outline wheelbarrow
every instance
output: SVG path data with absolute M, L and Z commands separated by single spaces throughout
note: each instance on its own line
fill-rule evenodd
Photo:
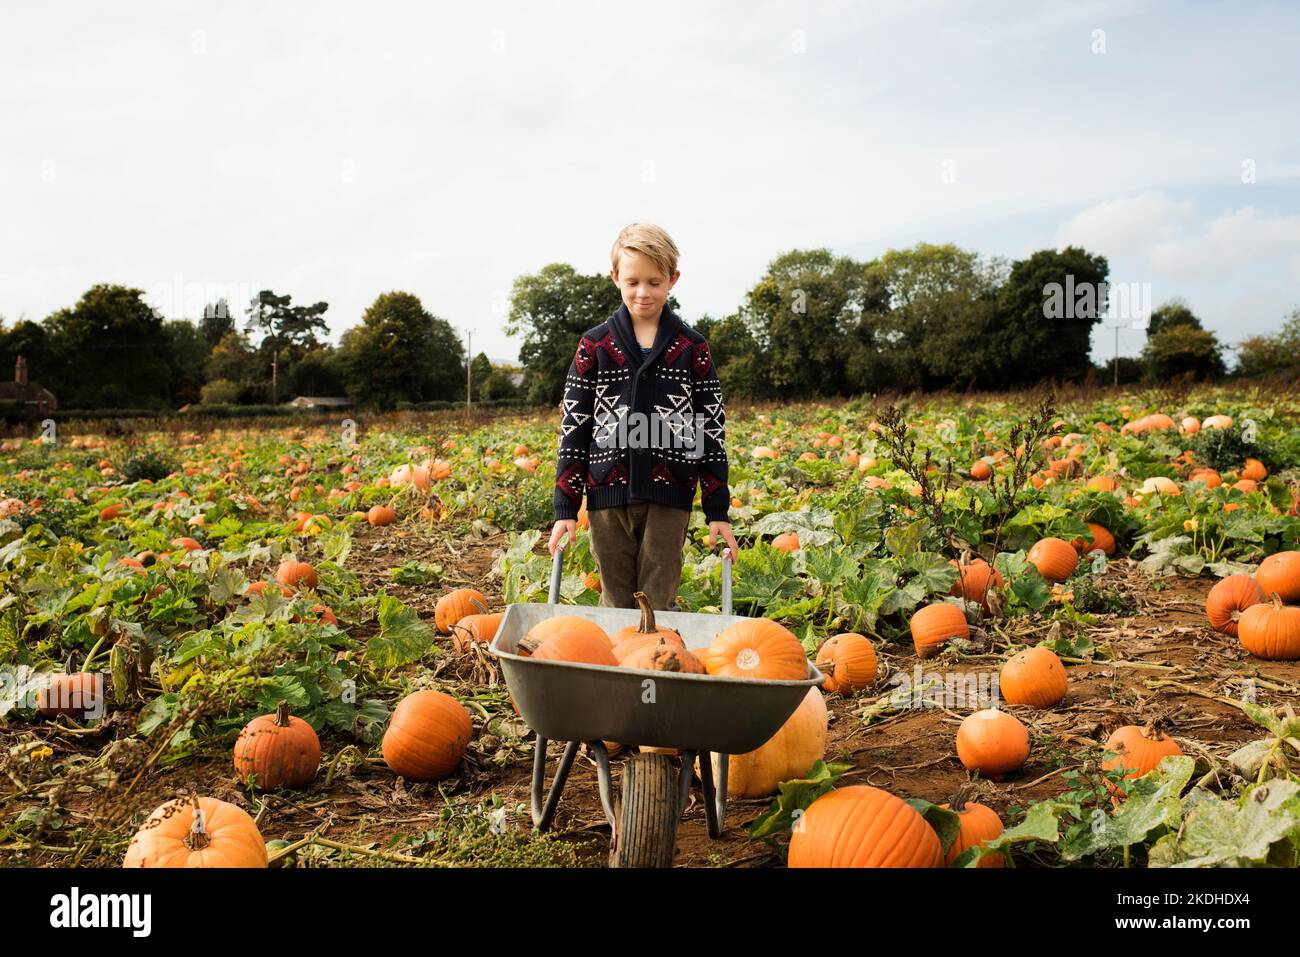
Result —
M 610 862 L 615 867 L 671 867 L 678 824 L 688 803 L 697 756 L 709 837 L 718 838 L 724 830 L 729 756 L 756 750 L 777 732 L 796 710 L 812 686 L 820 685 L 825 678 L 810 660 L 806 679 L 780 681 L 649 671 L 612 666 L 535 659 L 517 654 L 518 642 L 537 624 L 556 615 L 574 615 L 598 623 L 608 634 L 640 620 L 639 610 L 563 605 L 559 603 L 563 550 L 555 551 L 548 603 L 509 603 L 489 649 L 500 660 L 505 680 L 522 718 L 536 733 L 530 809 L 535 830 L 548 830 L 580 744 L 585 744 L 596 767 L 601 805 L 613 832 Z M 729 548 L 722 560 L 722 615 L 656 611 L 655 623 L 677 630 L 689 650 L 707 649 L 718 632 L 749 617 L 732 615 L 732 562 Z M 618 742 L 633 749 L 623 771 L 620 807 L 615 811 L 610 761 L 605 741 Z M 544 795 L 548 742 L 566 742 L 549 789 Z M 663 753 L 635 753 L 635 746 L 679 749 L 680 769 Z M 712 756 L 719 757 L 716 783 Z

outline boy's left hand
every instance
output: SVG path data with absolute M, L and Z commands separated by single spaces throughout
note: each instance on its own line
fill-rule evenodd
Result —
M 708 522 L 708 531 L 706 542 L 708 549 L 712 551 L 716 542 L 716 536 L 721 536 L 730 549 L 732 561 L 736 560 L 739 549 L 729 522 L 721 521 Z

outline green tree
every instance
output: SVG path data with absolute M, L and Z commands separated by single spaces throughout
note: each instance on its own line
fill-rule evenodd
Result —
M 568 264 L 554 263 L 546 266 L 538 274 L 521 276 L 513 284 L 510 311 L 506 326 L 507 335 L 524 335 L 518 359 L 526 371 L 524 392 L 530 402 L 557 406 L 563 393 L 564 378 L 583 333 L 607 320 L 622 303 L 618 288 L 608 274 L 580 275 Z M 680 307 L 670 293 L 667 306 L 679 314 Z
M 1204 329 L 1201 320 L 1196 316 L 1185 302 L 1179 299 L 1175 299 L 1158 307 L 1152 311 L 1146 331 L 1149 339 L 1167 329 L 1177 326 L 1186 326 L 1197 330 Z
M 485 353 L 481 352 L 473 360 L 470 365 L 471 397 L 472 401 L 480 401 L 483 385 L 489 377 L 492 371 L 492 365 Z
M 40 383 L 57 393 L 57 373 L 54 349 L 47 326 L 25 319 L 19 321 L 11 328 L 6 329 L 0 323 L 0 381 L 11 381 L 14 372 L 17 356 L 22 355 L 26 361 L 30 381 Z
M 725 395 L 748 398 L 767 398 L 774 394 L 764 360 L 756 339 L 738 311 L 718 320 L 704 316 L 692 325 L 707 340 Z
M 167 342 L 164 355 L 169 372 L 171 401 L 176 406 L 199 401 L 201 388 L 205 381 L 204 368 L 210 349 L 200 327 L 186 319 L 168 320 L 163 326 Z
M 1264 376 L 1279 372 L 1294 370 L 1300 366 L 1300 307 L 1296 307 L 1288 316 L 1277 334 L 1252 336 L 1242 341 L 1237 348 L 1238 354 L 1237 374 L 1246 377 Z
M 488 401 L 513 400 L 521 397 L 521 391 L 514 381 L 514 376 L 524 370 L 514 366 L 500 365 L 494 367 L 484 382 L 480 394 L 481 400 Z
M 328 326 L 322 317 L 328 309 L 328 303 L 318 302 L 311 306 L 292 306 L 290 295 L 279 296 L 270 290 L 262 290 L 250 303 L 246 332 L 261 332 L 262 338 L 258 352 L 268 353 L 271 370 L 271 402 L 278 403 L 278 369 L 282 357 L 291 360 L 320 345 L 314 333 L 328 333 Z
M 749 291 L 741 314 L 765 359 L 764 365 L 770 387 L 786 397 L 841 394 L 845 385 L 845 341 L 848 331 L 858 325 L 863 277 L 861 265 L 849 258 L 834 256 L 828 249 L 792 250 L 771 261 L 763 278 Z
M 235 331 L 236 327 L 235 319 L 225 299 L 221 299 L 205 306 L 200 323 L 200 327 L 203 337 L 207 342 L 210 348 L 215 347 L 227 333 Z
M 1157 382 L 1185 376 L 1197 379 L 1216 378 L 1224 374 L 1222 348 L 1213 332 L 1186 323 L 1178 323 L 1164 327 L 1150 337 L 1144 352 L 1152 376 Z
M 260 379 L 262 370 L 255 351 L 244 333 L 233 330 L 226 333 L 219 342 L 211 351 L 205 365 L 205 370 L 208 380 L 223 379 L 247 385 L 254 383 Z
M 1051 249 L 1035 252 L 1029 258 L 1014 262 L 997 298 L 997 318 L 992 353 L 999 361 L 999 380 L 1008 385 L 1029 384 L 1049 376 L 1071 380 L 1083 377 L 1090 368 L 1091 331 L 1106 309 L 1105 286 L 1109 271 L 1107 259 L 1071 245 L 1060 251 Z
M 464 398 L 464 345 L 449 322 L 427 313 L 417 296 L 404 292 L 388 292 L 380 295 L 367 310 L 360 326 L 348 330 L 341 339 L 340 349 L 345 353 L 348 394 L 357 402 L 391 409 L 401 401 L 415 402 Z
M 141 407 L 162 409 L 170 402 L 170 372 L 165 355 L 170 341 L 160 316 L 144 302 L 142 290 L 119 285 L 98 284 L 86 292 L 74 307 L 57 311 L 44 321 L 49 333 L 54 368 L 47 377 L 43 372 L 40 380 L 58 396 L 60 408 L 106 408 Z
M 328 344 L 307 352 L 293 363 L 287 370 L 286 375 L 290 390 L 295 395 L 322 396 L 339 396 L 345 393 L 345 378 L 339 365 L 334 359 L 335 349 Z

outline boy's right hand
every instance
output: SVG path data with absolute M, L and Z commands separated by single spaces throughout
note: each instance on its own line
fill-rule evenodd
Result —
M 576 520 L 559 520 L 555 522 L 548 546 L 549 553 L 554 556 L 560 544 L 567 534 L 569 540 L 567 544 L 572 545 L 576 543 L 576 532 L 577 524 Z

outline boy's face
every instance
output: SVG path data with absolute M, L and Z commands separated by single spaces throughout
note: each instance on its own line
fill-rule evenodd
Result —
M 611 277 L 620 289 L 623 301 L 634 319 L 652 320 L 658 316 L 666 302 L 669 293 L 680 276 L 680 271 L 676 272 L 669 278 L 647 257 L 637 251 L 625 250 L 620 253 L 618 269 L 611 271 Z

